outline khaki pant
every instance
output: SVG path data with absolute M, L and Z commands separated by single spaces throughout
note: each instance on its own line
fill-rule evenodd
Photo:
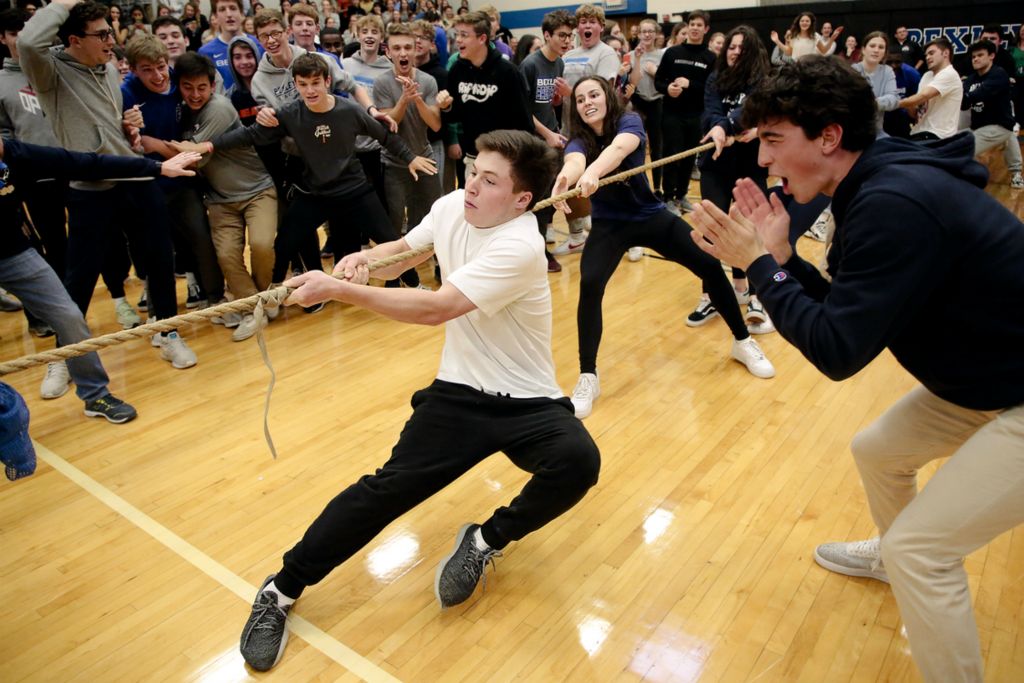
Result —
M 912 654 L 926 682 L 982 681 L 982 659 L 963 558 L 1024 521 L 1024 405 L 1001 411 L 978 411 L 957 407 L 919 386 L 906 395 L 854 439 L 851 447 L 864 484 L 872 515 L 881 533 L 881 553 L 909 638 Z M 916 472 L 929 461 L 952 456 L 918 493 Z
M 272 187 L 245 201 L 210 204 L 208 208 L 211 234 L 218 260 L 230 290 L 236 298 L 245 298 L 269 287 L 275 259 L 274 244 L 278 223 L 277 191 Z M 247 270 L 244 257 L 246 238 L 246 229 L 248 229 L 252 274 Z

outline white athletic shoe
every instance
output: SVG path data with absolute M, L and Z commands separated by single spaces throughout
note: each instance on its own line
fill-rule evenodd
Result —
M 257 331 L 257 326 L 255 318 L 253 314 L 245 314 L 241 319 L 239 324 L 235 328 L 232 334 L 232 340 L 236 342 L 243 341 L 255 335 Z M 264 317 L 262 326 L 266 327 L 268 323 L 267 317 Z
M 852 542 L 835 542 L 823 544 L 816 547 L 814 554 L 815 561 L 821 566 L 831 571 L 849 576 L 871 578 L 887 583 L 889 580 L 880 555 L 880 538 L 876 537 L 867 540 Z
M 1017 172 L 1012 175 L 1010 186 L 1013 189 L 1024 189 L 1024 177 L 1021 172 Z
M 574 241 L 575 235 L 571 235 L 570 238 L 558 246 L 552 251 L 553 255 L 558 256 L 581 253 L 583 250 L 586 243 L 585 238 L 581 233 L 579 241 Z
M 115 306 L 115 311 L 117 320 L 124 330 L 135 328 L 141 324 L 141 318 L 129 302 L 122 298 Z
M 592 411 L 593 404 L 600 394 L 600 388 L 598 376 L 592 373 L 581 373 L 581 374 L 571 396 L 571 401 L 574 407 L 576 417 L 582 420 L 588 416 Z
M 748 323 L 759 324 L 766 325 L 772 329 L 766 331 L 774 331 L 774 327 L 771 323 L 770 318 L 762 305 L 756 295 L 749 297 L 747 312 L 745 318 Z
M 774 377 L 775 370 L 772 364 L 767 358 L 756 341 L 751 336 L 743 340 L 734 340 L 731 353 L 732 358 L 744 364 L 750 373 L 757 377 L 765 379 Z
M 182 338 L 177 333 L 172 331 L 163 336 L 159 336 L 161 348 L 161 358 L 170 362 L 175 369 L 186 369 L 197 364 L 197 358 L 194 352 L 190 349 Z
M 627 254 L 629 262 L 636 262 L 641 261 L 644 255 L 644 251 L 642 247 L 630 247 Z
M 557 240 L 557 236 L 553 226 L 549 224 L 546 229 L 545 235 L 545 239 L 546 243 L 550 244 L 554 244 Z
M 70 389 L 71 379 L 66 363 L 64 361 L 47 363 L 47 370 L 41 385 L 40 392 L 41 398 L 46 400 L 58 398 L 63 395 Z
M 828 240 L 835 228 L 835 222 L 830 207 L 823 211 L 808 230 L 803 234 L 819 242 L 825 242 Z

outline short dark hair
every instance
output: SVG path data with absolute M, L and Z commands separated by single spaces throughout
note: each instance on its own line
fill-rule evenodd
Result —
M 337 35 L 339 36 L 343 34 L 340 29 L 336 27 L 324 27 L 320 32 L 321 39 L 328 36 Z
M 976 52 L 985 51 L 991 54 L 995 54 L 998 51 L 995 45 L 992 41 L 985 39 L 974 42 L 970 45 L 968 50 L 968 54 L 972 55 Z
M 686 24 L 695 19 L 702 19 L 706 27 L 710 27 L 711 23 L 711 17 L 709 12 L 700 9 L 696 9 L 688 12 L 686 19 Z
M 92 0 L 88 0 L 75 6 L 70 9 L 68 19 L 58 28 L 58 38 L 65 47 L 70 46 L 70 36 L 84 37 L 87 30 L 87 24 L 93 21 L 104 19 L 108 16 L 108 7 Z
M 243 9 L 241 0 L 211 0 L 211 13 L 216 14 L 219 5 L 227 3 L 234 4 L 240 13 Z
M 951 42 L 947 38 L 940 36 L 928 41 L 923 47 L 924 50 L 933 45 L 952 54 L 953 51 Z
M 741 124 L 745 129 L 753 128 L 773 119 L 784 119 L 801 128 L 809 139 L 816 139 L 828 125 L 835 124 L 842 128 L 841 148 L 851 151 L 862 151 L 875 139 L 877 104 L 871 87 L 866 79 L 841 60 L 823 56 L 811 55 L 782 66 L 776 74 L 767 78 L 762 87 L 754 91 L 744 102 Z
M 328 65 L 324 58 L 312 53 L 307 53 L 298 57 L 291 65 L 291 73 L 293 78 L 297 77 L 312 78 L 316 76 L 320 76 L 326 81 L 330 79 L 330 73 Z
M 549 192 L 558 168 L 558 155 L 553 149 L 537 136 L 520 130 L 497 130 L 477 136 L 475 143 L 479 152 L 495 152 L 510 162 L 514 192 L 527 191 L 533 195 L 526 209 L 532 208 L 534 204 Z
M 541 26 L 542 33 L 554 34 L 557 29 L 562 26 L 567 26 L 571 29 L 575 28 L 577 24 L 576 18 L 566 10 L 555 10 L 544 15 Z
M 154 35 L 158 29 L 169 25 L 177 27 L 181 31 L 183 36 L 185 35 L 185 29 L 183 23 L 178 18 L 171 16 L 162 16 L 154 20 L 151 25 L 151 31 Z
M 982 33 L 994 33 L 998 35 L 1002 40 L 1003 34 L 1002 26 L 999 24 L 985 24 L 981 32 Z
M 29 17 L 28 13 L 21 9 L 11 7 L 0 12 L 0 33 L 10 32 L 17 33 L 21 31 Z
M 174 75 L 176 80 L 187 78 L 206 76 L 212 85 L 216 82 L 216 68 L 211 60 L 207 57 L 198 53 L 189 51 L 182 55 L 176 62 L 174 70 Z

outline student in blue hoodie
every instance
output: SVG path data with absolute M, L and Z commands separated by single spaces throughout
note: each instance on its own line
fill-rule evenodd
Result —
M 747 179 L 736 189 L 738 211 L 729 216 L 706 201 L 694 214 L 698 242 L 707 252 L 747 271 L 779 332 L 827 376 L 838 381 L 858 372 L 886 348 L 921 383 L 853 439 L 852 449 L 881 538 L 818 546 L 814 559 L 832 571 L 891 582 L 913 655 L 925 681 L 982 681 L 982 660 L 963 557 L 1024 522 L 1024 356 L 1024 323 L 1008 312 L 1024 293 L 1024 224 L 983 189 L 988 173 L 974 159 L 973 137 L 965 134 L 924 144 L 893 138 L 875 140 L 875 97 L 866 81 L 847 66 L 824 57 L 808 57 L 786 66 L 746 100 L 743 125 L 759 127 L 760 161 L 800 203 L 822 193 L 831 197 L 836 228 L 827 266 L 831 282 L 795 254 L 788 239 L 788 218 L 777 196 L 769 200 Z M 919 493 L 915 475 L 927 462 L 951 456 Z M 935 320 L 945 321 L 938 335 Z

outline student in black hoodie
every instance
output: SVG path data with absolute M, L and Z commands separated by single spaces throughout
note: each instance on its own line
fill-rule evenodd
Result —
M 962 558 L 1024 521 L 1024 356 L 1024 322 L 1008 313 L 1024 293 L 1024 224 L 983 190 L 988 174 L 976 160 L 970 134 L 924 144 L 889 138 L 875 141 L 875 97 L 866 81 L 847 66 L 825 57 L 808 57 L 785 67 L 746 100 L 743 125 L 759 127 L 760 161 L 800 203 L 820 193 L 831 196 L 837 231 L 827 260 L 831 283 L 794 253 L 788 239 L 788 218 L 778 198 L 768 199 L 747 179 L 736 190 L 737 208 L 730 217 L 706 201 L 694 212 L 698 243 L 711 254 L 746 270 L 779 332 L 831 379 L 842 380 L 856 373 L 887 348 L 921 384 L 853 439 L 852 449 L 881 538 L 818 546 L 814 559 L 832 571 L 891 582 L 914 658 L 926 681 L 982 681 L 982 658 Z M 915 473 L 929 461 L 951 456 L 918 494 Z M 935 320 L 944 320 L 942 334 L 936 334 Z
M 523 76 L 512 63 L 504 59 L 498 51 L 489 45 L 490 19 L 481 12 L 471 12 L 460 17 L 456 25 L 456 42 L 460 56 L 448 73 L 448 89 L 439 92 L 437 101 L 442 111 L 451 113 L 448 121 L 462 124 L 463 133 L 459 140 L 469 172 L 477 154 L 475 140 L 479 135 L 496 130 L 519 130 L 534 133 L 532 114 L 527 101 L 527 87 Z

